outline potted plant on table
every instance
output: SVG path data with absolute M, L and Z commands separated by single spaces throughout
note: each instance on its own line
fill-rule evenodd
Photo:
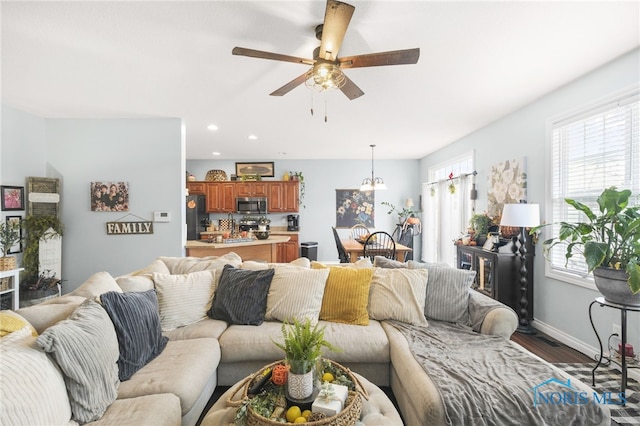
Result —
M 289 369 L 286 389 L 288 394 L 292 399 L 303 400 L 311 396 L 313 392 L 314 382 L 314 370 L 320 358 L 322 348 L 325 347 L 332 351 L 340 351 L 324 339 L 324 328 L 316 324 L 312 326 L 308 318 L 302 323 L 295 318 L 291 324 L 283 322 L 282 329 L 284 343 L 273 342 L 276 346 L 285 352 L 285 360 Z
M 0 259 L 0 270 L 10 270 L 16 268 L 16 260 L 15 256 L 7 256 L 13 246 L 21 242 L 22 239 L 20 226 L 16 223 L 0 223 L 0 250 L 2 250 L 2 256 Z
M 560 231 L 558 236 L 544 241 L 545 252 L 559 244 L 566 244 L 565 258 L 568 262 L 577 252 L 584 256 L 589 272 L 593 272 L 595 284 L 607 301 L 629 305 L 640 306 L 640 206 L 629 206 L 630 190 L 617 191 L 614 186 L 604 190 L 597 200 L 600 212 L 594 212 L 586 205 L 572 199 L 565 199 L 565 202 L 584 214 L 586 221 L 574 223 L 560 222 Z M 534 234 L 545 224 L 531 229 L 530 233 Z

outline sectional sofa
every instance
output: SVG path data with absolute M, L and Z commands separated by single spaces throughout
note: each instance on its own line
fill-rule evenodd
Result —
M 288 264 L 270 264 L 243 260 L 233 253 L 218 257 L 196 258 L 161 257 L 142 269 L 116 278 L 103 271 L 95 274 L 73 292 L 42 304 L 4 313 L 1 323 L 19 330 L 0 339 L 1 373 L 0 397 L 5 407 L 0 414 L 1 424 L 114 424 L 195 425 L 217 385 L 231 386 L 264 365 L 283 358 L 283 353 L 272 343 L 280 338 L 284 320 L 311 318 L 325 328 L 325 339 L 342 350 L 324 354 L 380 386 L 391 386 L 406 425 L 450 424 L 441 388 L 419 363 L 399 325 L 406 324 L 420 330 L 437 323 L 456 324 L 473 335 L 496 335 L 505 343 L 517 327 L 517 317 L 511 309 L 471 289 L 472 273 L 442 266 L 377 260 L 375 268 L 368 260 L 352 265 L 325 265 L 302 258 Z M 590 423 L 609 425 L 609 410 L 601 409 Z M 586 391 L 590 388 L 578 383 L 579 388 Z

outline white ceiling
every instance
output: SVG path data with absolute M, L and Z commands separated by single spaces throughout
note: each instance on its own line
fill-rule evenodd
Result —
M 238 46 L 309 58 L 317 44 L 313 28 L 323 21 L 325 1 L 228 1 L 56 2 L 2 1 L 2 103 L 44 117 L 101 118 L 154 117 L 181 117 L 186 125 L 187 159 L 300 159 L 371 158 L 370 144 L 376 144 L 376 159 L 418 159 L 523 106 L 640 45 L 640 1 L 609 1 L 487 2 L 350 1 L 356 8 L 338 56 L 420 47 L 421 55 L 417 65 L 349 69 L 344 71 L 366 94 L 351 102 L 340 92 L 311 96 L 311 91 L 302 85 L 283 97 L 273 97 L 268 94 L 304 72 L 307 66 L 231 55 L 231 49 Z M 220 129 L 214 133 L 205 127 L 214 122 Z M 247 140 L 250 133 L 259 136 L 256 141 Z M 324 122 L 325 98 L 328 122 Z M 313 99 L 314 117 L 310 114 Z

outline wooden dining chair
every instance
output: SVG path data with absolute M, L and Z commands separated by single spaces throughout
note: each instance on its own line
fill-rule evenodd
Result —
M 370 233 L 369 229 L 364 224 L 360 223 L 358 223 L 351 228 L 351 239 L 358 240 L 360 240 L 367 237 Z
M 396 256 L 396 248 L 394 239 L 389 233 L 382 231 L 378 231 L 369 235 L 369 236 L 365 242 L 363 250 L 365 258 L 369 257 L 373 263 L 375 256 L 380 256 L 395 260 Z
M 332 227 L 333 232 L 339 257 L 340 263 L 350 263 L 350 260 L 345 248 L 344 247 L 342 243 L 335 227 Z

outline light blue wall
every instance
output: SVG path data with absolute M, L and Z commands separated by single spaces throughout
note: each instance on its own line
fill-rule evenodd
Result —
M 96 271 L 107 271 L 115 276 L 136 270 L 146 265 L 158 256 L 183 256 L 182 250 L 184 170 L 184 148 L 181 119 L 79 120 L 43 119 L 3 106 L 2 157 L 2 184 L 25 185 L 27 176 L 51 177 L 59 178 L 61 185 L 61 218 L 65 226 L 62 263 L 63 292 L 72 291 Z M 90 181 L 127 181 L 130 187 L 130 216 L 124 217 L 127 213 L 105 212 L 90 212 Z M 106 235 L 106 222 L 122 219 L 130 221 L 152 220 L 153 212 L 158 210 L 170 211 L 173 217 L 171 223 L 154 223 L 154 233 L 150 235 Z
M 336 189 L 344 189 L 359 188 L 361 180 L 371 174 L 371 162 L 367 160 L 275 160 L 266 159 L 262 161 L 274 161 L 274 180 L 281 180 L 284 173 L 288 171 L 301 171 L 305 177 L 306 193 L 303 203 L 306 207 L 300 209 L 300 242 L 312 241 L 318 243 L 318 261 L 338 261 L 338 255 L 331 229 L 336 223 Z M 407 198 L 413 198 L 417 204 L 420 186 L 418 178 L 418 160 L 397 160 L 393 161 L 375 160 L 375 175 L 383 178 L 389 190 L 376 192 L 375 201 L 376 205 L 375 216 L 376 230 L 382 230 L 392 233 L 395 227 L 395 215 L 390 216 L 386 214 L 389 209 L 379 204 L 383 201 L 387 201 L 397 206 L 402 206 Z M 187 160 L 187 170 L 199 180 L 203 180 L 208 170 L 215 169 L 223 169 L 229 177 L 234 172 L 236 160 L 223 161 L 219 160 Z M 286 215 L 270 214 L 273 226 L 286 226 Z M 346 228 L 337 230 L 341 236 L 347 237 L 349 232 Z M 211 214 L 211 219 L 226 218 L 226 215 Z M 419 238 L 415 238 L 417 256 L 419 253 Z
M 492 164 L 513 158 L 526 157 L 528 202 L 541 203 L 541 215 L 545 212 L 546 169 L 548 154 L 546 146 L 546 123 L 549 118 L 585 105 L 633 84 L 638 84 L 640 79 L 640 50 L 636 49 L 612 62 L 549 94 L 516 112 L 463 138 L 422 160 L 420 164 L 420 180 L 427 181 L 427 168 L 471 150 L 475 150 L 475 165 L 478 172 L 477 183 L 479 197 L 477 211 L 483 211 L 487 205 L 487 175 Z M 567 340 L 572 335 L 574 346 L 587 345 L 597 348 L 597 342 L 588 320 L 588 305 L 600 293 L 545 277 L 544 259 L 539 244 L 536 250 L 534 276 L 534 317 L 545 330 Z M 596 307 L 596 321 L 601 335 L 608 336 L 611 332 L 613 322 L 620 324 L 619 312 Z M 629 315 L 629 341 L 640 350 L 640 315 Z M 542 218 L 548 222 L 551 218 Z

